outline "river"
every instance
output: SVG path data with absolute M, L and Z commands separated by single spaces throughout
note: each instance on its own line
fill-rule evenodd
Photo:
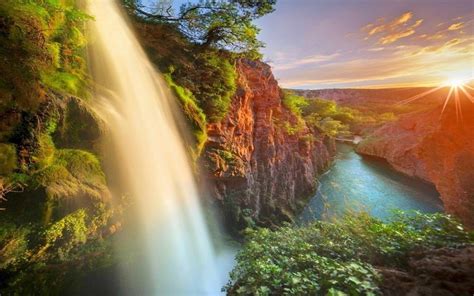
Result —
M 443 206 L 438 193 L 432 185 L 396 172 L 386 161 L 369 157 L 364 157 L 356 153 L 352 145 L 337 143 L 337 153 L 334 163 L 328 171 L 320 177 L 320 186 L 303 211 L 299 218 L 300 222 L 308 222 L 316 219 L 321 220 L 329 220 L 340 217 L 346 213 L 364 211 L 375 217 L 386 221 L 395 210 L 411 211 L 416 210 L 421 212 L 430 213 L 443 211 Z

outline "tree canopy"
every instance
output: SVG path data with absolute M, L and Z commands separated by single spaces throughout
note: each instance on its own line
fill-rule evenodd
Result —
M 149 21 L 153 21 L 170 23 L 174 23 L 182 33 L 192 41 L 203 46 L 229 50 L 237 53 L 244 54 L 250 57 L 259 57 L 259 50 L 264 44 L 257 39 L 259 29 L 252 21 L 274 11 L 275 0 L 209 0 L 191 1 L 183 4 L 177 13 L 173 8 L 170 1 L 156 0 L 144 4 L 145 1 L 139 0 L 123 0 L 124 4 L 127 9 L 139 17 Z

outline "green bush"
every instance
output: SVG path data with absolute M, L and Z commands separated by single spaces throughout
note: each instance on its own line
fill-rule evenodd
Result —
M 195 66 L 198 70 L 196 81 L 200 81 L 194 93 L 197 99 L 198 99 L 210 122 L 217 122 L 224 118 L 230 107 L 232 97 L 236 90 L 236 86 L 237 74 L 234 66 L 229 59 L 222 56 L 216 52 L 210 51 L 201 53 L 195 61 Z
M 283 101 L 283 105 L 288 109 L 296 116 L 301 119 L 303 114 L 303 109 L 309 105 L 309 103 L 307 99 L 301 96 L 296 95 L 290 91 L 285 91 L 284 94 Z
M 278 122 L 277 124 L 284 129 L 285 132 L 289 135 L 295 135 L 305 127 L 305 121 L 303 118 L 303 108 L 308 105 L 308 101 L 304 97 L 296 95 L 289 91 L 284 91 L 284 94 L 282 102 L 285 107 L 295 116 L 296 122 L 283 121 L 285 122 Z
M 396 214 L 390 222 L 386 223 L 365 214 L 350 216 L 333 223 L 319 221 L 303 227 L 285 226 L 274 231 L 266 229 L 247 230 L 246 243 L 237 257 L 238 264 L 231 273 L 231 281 L 224 289 L 232 295 L 373 295 L 379 293 L 380 277 L 374 268 L 375 265 L 402 268 L 406 266 L 408 253 L 414 250 L 427 250 L 443 247 L 459 247 L 474 243 L 473 233 L 467 232 L 459 223 L 449 216 L 442 214 L 421 214 L 407 215 L 401 212 Z
M 332 137 L 341 136 L 346 136 L 350 135 L 350 126 L 357 121 L 357 111 L 347 107 L 341 107 L 334 101 L 316 98 L 314 99 L 308 100 L 308 104 L 303 110 L 303 114 L 307 123 L 311 126 Z

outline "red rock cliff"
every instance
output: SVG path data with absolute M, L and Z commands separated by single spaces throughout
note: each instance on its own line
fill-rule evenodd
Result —
M 261 224 L 270 225 L 277 221 L 290 220 L 302 203 L 315 191 L 318 174 L 326 168 L 330 162 L 335 147 L 330 140 L 304 126 L 292 132 L 286 127 L 297 124 L 297 118 L 282 105 L 282 93 L 268 65 L 260 62 L 242 60 L 237 63 L 238 79 L 238 90 L 232 101 L 230 112 L 222 122 L 208 125 L 208 139 L 203 158 L 213 185 L 213 194 L 224 208 L 226 219 L 235 226 L 243 227 L 253 221 Z
M 434 184 L 440 194 L 445 206 L 446 211 L 457 216 L 468 226 L 474 227 L 474 105 L 466 100 L 462 106 L 463 120 L 457 118 L 454 106 L 450 106 L 441 118 L 441 107 L 434 108 L 430 111 L 405 115 L 396 122 L 387 124 L 376 131 L 371 137 L 360 144 L 357 151 L 363 154 L 371 155 L 385 158 L 397 170 L 412 176 L 418 177 Z

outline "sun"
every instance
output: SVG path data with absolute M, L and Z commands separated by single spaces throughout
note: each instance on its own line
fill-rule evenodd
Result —
M 457 88 L 463 85 L 464 85 L 465 81 L 465 80 L 458 78 L 452 78 L 447 81 L 446 85 L 450 85 L 449 86 Z
M 462 106 L 462 97 L 467 98 L 470 102 L 474 104 L 474 97 L 471 93 L 474 89 L 470 84 L 474 77 L 465 78 L 465 77 L 462 78 L 458 76 L 456 77 L 452 77 L 446 80 L 445 83 L 439 85 L 439 86 L 431 88 L 425 91 L 410 98 L 401 101 L 397 104 L 407 104 L 414 101 L 426 96 L 439 90 L 444 88 L 449 87 L 449 90 L 444 102 L 441 112 L 442 116 L 448 106 L 448 103 L 453 99 L 456 115 L 456 119 L 462 121 L 463 117 Z

